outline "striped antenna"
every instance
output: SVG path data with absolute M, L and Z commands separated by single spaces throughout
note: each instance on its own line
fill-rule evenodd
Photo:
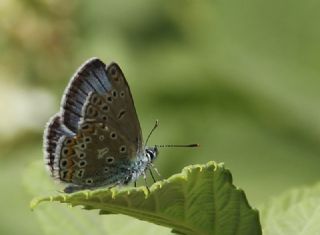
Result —
M 172 144 L 168 144 L 166 145 L 156 145 L 156 147 L 200 147 L 200 145 L 198 144 L 194 144 L 180 145 Z

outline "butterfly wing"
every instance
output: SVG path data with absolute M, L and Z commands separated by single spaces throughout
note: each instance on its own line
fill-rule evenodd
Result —
M 118 182 L 125 182 L 130 174 L 130 168 L 132 161 L 143 151 L 141 130 L 130 90 L 127 82 L 120 68 L 117 64 L 113 63 L 107 67 L 103 62 L 98 59 L 91 59 L 80 68 L 71 80 L 65 92 L 62 102 L 60 114 L 55 116 L 48 125 L 45 132 L 46 152 L 45 156 L 50 170 L 55 177 L 62 181 L 78 185 L 85 185 L 89 187 L 114 184 Z
M 57 158 L 55 152 L 56 154 L 56 150 L 59 145 L 59 140 L 63 137 L 70 137 L 74 135 L 74 133 L 73 133 L 64 126 L 61 121 L 61 116 L 60 118 L 59 114 L 55 114 L 50 120 L 47 125 L 45 130 L 44 139 L 44 158 L 47 168 L 51 174 L 53 176 L 55 169 L 54 165 Z
M 112 85 L 106 73 L 106 65 L 100 60 L 96 58 L 92 58 L 83 64 L 74 75 L 70 81 L 64 93 L 61 105 L 61 111 L 62 122 L 71 130 L 75 133 L 77 132 L 78 126 L 80 120 L 83 116 L 82 112 L 82 108 L 85 103 L 90 92 L 97 92 L 100 94 L 104 94 L 112 89 Z

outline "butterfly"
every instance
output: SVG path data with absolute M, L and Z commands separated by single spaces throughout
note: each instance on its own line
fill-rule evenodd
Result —
M 67 183 L 64 193 L 70 193 L 84 189 L 92 189 L 104 186 L 111 187 L 118 185 L 126 185 L 137 180 L 142 174 L 145 178 L 145 172 L 150 169 L 159 152 L 158 146 L 146 147 L 143 141 L 140 125 L 129 86 L 119 65 L 115 63 L 107 65 L 97 58 L 91 58 L 78 69 L 71 79 L 63 95 L 60 111 L 51 118 L 46 126 L 44 133 L 44 160 L 51 176 L 60 182 Z

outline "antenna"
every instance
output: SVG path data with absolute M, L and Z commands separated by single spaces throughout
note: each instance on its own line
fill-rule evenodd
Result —
M 149 140 L 149 138 L 150 138 L 152 134 L 158 126 L 159 125 L 159 121 L 157 119 L 154 126 L 155 127 L 153 127 L 148 136 L 145 143 L 145 145 L 146 147 Z
M 180 145 L 172 144 L 168 144 L 166 145 L 157 145 L 154 147 L 200 147 L 200 145 L 198 144 L 192 144 Z
M 188 144 L 184 145 L 176 144 L 166 144 L 164 145 L 155 145 L 155 147 L 163 148 L 164 147 L 200 147 L 200 145 L 198 144 Z M 157 119 L 154 126 L 147 137 L 145 144 L 146 147 L 147 145 L 147 144 L 152 134 L 159 125 L 159 121 Z

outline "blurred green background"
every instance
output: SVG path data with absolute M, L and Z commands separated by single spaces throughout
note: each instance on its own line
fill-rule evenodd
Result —
M 157 118 L 161 126 L 152 137 L 150 144 L 175 143 L 201 143 L 200 149 L 163 149 L 156 164 L 164 178 L 178 172 L 186 165 L 214 160 L 218 162 L 224 162 L 233 174 L 235 184 L 245 190 L 251 206 L 257 207 L 270 198 L 292 187 L 312 184 L 319 181 L 320 149 L 320 26 L 320 2 L 315 0 L 297 1 L 288 0 L 200 1 L 179 0 L 163 1 L 149 1 L 145 0 L 127 1 L 0 0 L 0 162 L 0 183 L 2 190 L 0 198 L 0 234 L 54 234 L 59 231 L 63 232 L 72 221 L 79 225 L 86 221 L 103 224 L 103 230 L 96 229 L 96 234 L 124 234 L 129 231 L 138 234 L 140 230 L 162 235 L 169 230 L 122 216 L 98 216 L 96 212 L 89 212 L 58 205 L 45 204 L 32 213 L 29 208 L 29 202 L 35 195 L 54 194 L 59 187 L 52 183 L 46 188 L 40 187 L 40 180 L 51 182 L 42 165 L 42 130 L 49 117 L 58 111 L 63 90 L 77 67 L 90 57 L 97 56 L 107 63 L 115 61 L 120 64 L 130 85 L 145 137 Z M 46 216 L 55 214 L 56 218 L 48 222 L 56 223 L 55 232 L 43 225 Z M 85 229 L 82 234 L 90 234 Z M 30 177 L 34 173 L 38 177 Z

